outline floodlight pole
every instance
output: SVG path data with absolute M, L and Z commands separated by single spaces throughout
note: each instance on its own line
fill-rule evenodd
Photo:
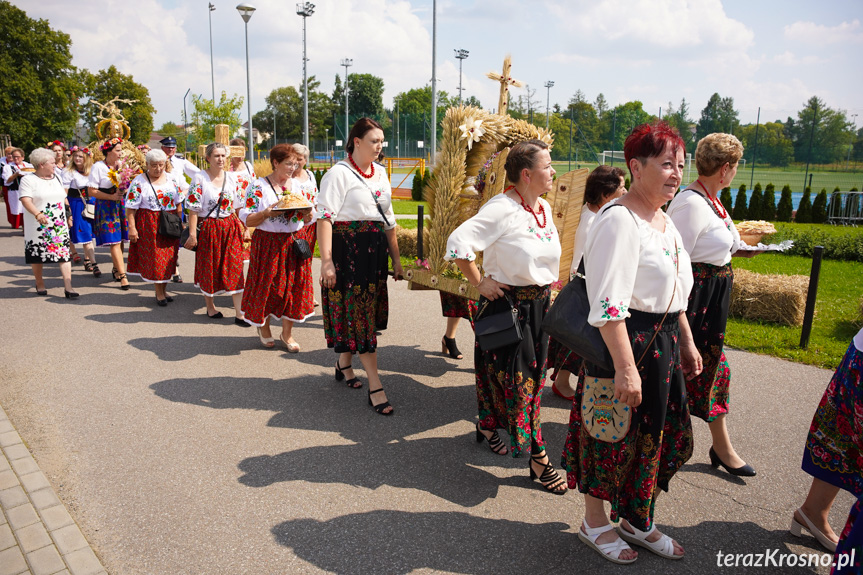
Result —
M 353 60 L 349 58 L 345 58 L 341 60 L 341 66 L 345 67 L 345 142 L 344 146 L 347 150 L 348 136 L 350 127 L 349 124 L 349 81 L 348 68 L 353 65 Z
M 459 49 L 454 49 L 455 56 L 459 61 L 459 106 L 463 105 L 462 104 L 462 95 L 463 91 L 462 84 L 462 68 L 463 60 L 467 58 L 469 54 L 469 50 Z
M 303 87 L 304 91 L 303 102 L 303 143 L 308 149 L 309 143 L 309 128 L 308 105 L 307 65 L 306 48 L 306 18 L 314 14 L 315 5 L 310 2 L 296 4 L 296 13 L 303 18 Z
M 248 22 L 252 16 L 256 8 L 250 4 L 246 3 L 241 3 L 236 7 L 241 16 L 244 21 L 245 35 L 246 60 L 247 76 L 247 102 L 248 124 L 248 139 L 249 143 L 248 156 L 250 163 L 254 164 L 254 145 L 253 124 L 251 110 L 250 83 L 249 61 L 248 38 Z
M 543 86 L 547 88 L 547 98 L 546 121 L 546 131 L 550 130 L 549 129 L 549 121 L 550 99 L 550 88 L 554 86 L 554 81 L 546 81 Z
M 436 0 L 433 0 L 433 31 L 432 54 L 432 68 L 431 91 L 431 109 L 432 120 L 431 133 L 431 150 L 430 157 L 432 165 L 434 166 L 436 155 L 437 107 L 436 74 Z
M 211 73 L 212 95 L 213 104 L 215 105 L 214 71 L 213 49 L 212 30 L 212 18 L 211 13 L 216 9 L 215 4 L 209 3 L 209 9 L 208 13 L 209 21 L 210 48 L 211 62 Z

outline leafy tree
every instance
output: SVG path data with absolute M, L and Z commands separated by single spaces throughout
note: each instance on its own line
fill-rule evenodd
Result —
M 631 132 L 633 128 L 651 120 L 652 116 L 645 111 L 641 102 L 636 100 L 617 106 L 603 116 L 600 125 L 601 137 L 600 142 L 604 149 L 609 150 L 622 150 L 625 139 Z
M 792 218 L 793 210 L 792 192 L 790 186 L 786 184 L 781 191 L 781 195 L 777 210 L 776 221 L 783 222 L 791 222 Z
M 690 128 L 693 122 L 689 116 L 689 105 L 683 97 L 676 111 L 670 101 L 668 107 L 667 112 L 663 118 L 668 124 L 677 129 L 689 149 L 692 141 L 692 132 Z M 694 147 L 689 151 L 694 153 Z
M 591 145 L 598 143 L 598 139 L 600 128 L 600 119 L 596 109 L 593 105 L 586 101 L 580 90 L 570 100 L 567 108 L 565 112 L 567 119 L 571 117 L 574 124 L 573 129 L 573 147 L 579 150 L 586 147 L 586 143 Z M 560 140 L 560 133 L 556 139 Z M 586 152 L 581 155 L 586 155 Z
M 156 131 L 162 138 L 172 136 L 177 140 L 177 151 L 184 154 L 186 150 L 185 145 L 185 132 L 183 128 L 172 121 L 169 121 L 162 124 Z
M 754 220 L 760 220 L 764 219 L 762 213 L 762 188 L 760 183 L 756 183 L 749 199 L 748 218 Z
M 776 212 L 775 187 L 772 183 L 768 183 L 762 197 L 762 219 L 769 221 L 776 221 Z
M 823 189 L 816 197 L 812 205 L 811 219 L 812 223 L 827 223 L 827 189 Z
M 841 161 L 847 157 L 848 147 L 854 140 L 853 125 L 848 122 L 845 112 L 831 109 L 818 97 L 813 96 L 808 101 L 805 107 L 799 111 L 797 121 L 789 117 L 786 122 L 786 132 L 793 144 L 795 157 L 797 162 L 828 163 Z M 810 140 L 811 142 L 811 158 L 810 155 Z
M 745 184 L 741 184 L 738 190 L 734 206 L 732 218 L 736 220 L 747 220 L 748 214 L 746 188 Z
M 300 140 L 302 136 L 302 98 L 296 87 L 291 86 L 273 89 L 265 99 L 267 107 L 253 115 L 253 123 L 262 133 L 267 132 L 269 136 L 267 146 L 271 147 L 277 143 L 291 142 Z M 275 139 L 274 136 L 274 115 L 275 117 Z
M 738 113 L 734 108 L 733 97 L 722 98 L 718 93 L 714 93 L 710 98 L 705 108 L 701 110 L 701 115 L 696 128 L 696 136 L 698 140 L 712 133 L 720 132 L 729 133 L 733 133 L 734 126 L 738 123 Z
M 348 100 L 351 123 L 360 117 L 365 116 L 372 117 L 381 123 L 386 128 L 390 121 L 382 122 L 386 117 L 386 112 L 383 102 L 384 80 L 371 74 L 349 74 L 349 93 Z M 336 122 L 338 126 L 343 125 L 345 112 L 344 103 L 344 87 L 343 80 L 340 76 L 336 75 L 334 88 L 332 96 L 333 112 L 337 115 Z M 339 127 L 337 131 L 340 135 L 344 128 Z
M 794 219 L 795 223 L 812 223 L 812 218 L 813 212 L 811 198 L 811 188 L 807 186 L 804 191 L 802 198 L 798 206 Z
M 132 75 L 127 75 L 118 71 L 112 64 L 108 69 L 99 71 L 95 75 L 86 70 L 81 71 L 81 75 L 85 88 L 84 97 L 103 104 L 115 98 L 137 101 L 129 105 L 120 103 L 118 106 L 125 117 L 131 131 L 131 140 L 138 144 L 147 142 L 154 127 L 153 116 L 156 112 L 150 99 L 149 90 L 144 86 L 136 82 Z M 100 120 L 98 107 L 91 103 L 83 108 L 82 119 L 92 134 L 96 125 Z
M 420 169 L 418 167 L 415 171 L 415 175 L 413 179 L 412 185 L 411 196 L 412 200 L 417 201 L 421 201 L 423 194 L 423 175 Z
M 594 105 L 598 118 L 602 119 L 608 109 L 608 104 L 606 99 L 601 92 L 597 96 Z
M 463 100 L 464 105 L 467 106 L 473 106 L 482 109 L 482 105 L 480 101 L 473 95 Z
M 756 163 L 761 164 L 766 164 L 774 166 L 787 166 L 794 160 L 794 149 L 791 139 L 786 135 L 785 125 L 779 122 L 769 122 L 757 127 L 757 146 L 755 141 L 756 125 L 751 124 L 743 126 L 739 129 L 740 138 L 751 159 L 755 153 Z
M 213 100 L 202 95 L 194 94 L 192 98 L 193 108 L 191 116 L 192 123 L 195 127 L 195 145 L 207 145 L 215 140 L 215 124 L 227 124 L 230 129 L 230 133 L 234 134 L 242 125 L 240 114 L 244 99 L 242 96 L 235 95 L 229 99 L 223 90 L 218 103 L 214 103 Z M 258 131 L 264 132 L 259 126 Z M 256 126 L 253 119 L 253 128 Z
M 852 151 L 852 159 L 855 161 L 863 161 L 863 128 L 859 128 L 856 133 Z
M 78 113 L 78 100 L 83 91 L 81 79 L 72 63 L 71 40 L 67 34 L 52 29 L 47 20 L 29 18 L 26 13 L 7 1 L 0 1 L 0 74 L 2 85 L 0 92 L 0 132 L 9 134 L 13 144 L 26 150 L 41 146 L 54 139 L 71 140 Z
M 309 120 L 309 135 L 310 139 L 321 139 L 326 137 L 327 130 L 333 128 L 333 112 L 335 105 L 328 95 L 319 90 L 320 83 L 314 75 L 308 77 L 308 86 L 309 104 L 308 108 Z M 300 138 L 302 135 L 302 109 L 303 87 L 301 83 L 298 94 L 300 101 L 299 115 L 301 123 L 299 128 Z
M 719 199 L 724 208 L 729 212 L 732 212 L 732 197 L 730 191 L 730 186 L 722 189 Z

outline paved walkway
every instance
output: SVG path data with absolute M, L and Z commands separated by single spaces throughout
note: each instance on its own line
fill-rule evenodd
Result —
M 717 553 L 820 553 L 812 538 L 795 539 L 787 531 L 792 512 L 802 502 L 811 480 L 800 469 L 802 448 L 812 414 L 831 375 L 828 371 L 730 350 L 733 379 L 730 433 L 740 454 L 758 469 L 758 477 L 743 480 L 709 467 L 709 433 L 704 422 L 694 421 L 696 453 L 672 481 L 670 492 L 659 498 L 656 515 L 659 527 L 682 542 L 688 557 L 673 563 L 644 552 L 633 567 L 613 567 L 576 539 L 584 504 L 579 494 L 549 495 L 528 479 L 527 460 L 496 456 L 473 439 L 476 404 L 471 355 L 457 362 L 439 354 L 444 324 L 436 292 L 407 290 L 404 282 L 390 283 L 390 322 L 380 341 L 379 366 L 395 416 L 379 417 L 367 406 L 365 373 L 356 370 L 365 387 L 354 391 L 333 380 L 335 355 L 325 347 L 320 314 L 293 329 L 302 353 L 262 348 L 253 331 L 232 325 L 228 298 L 216 298 L 227 318 L 216 322 L 205 317 L 202 298 L 192 285 L 193 255 L 181 249 L 182 272 L 188 283 L 168 287 L 176 300 L 166 308 L 157 308 L 152 287 L 137 282 L 125 293 L 111 279 L 107 251 L 97 251 L 104 275 L 98 280 L 74 267 L 78 301 L 64 300 L 57 267 L 45 267 L 49 297 L 36 297 L 30 269 L 23 265 L 23 236 L 0 227 L 0 403 L 26 445 L 5 421 L 0 428 L 4 457 L 0 461 L 3 513 L 1 570 L 43 572 L 27 559 L 50 556 L 59 572 L 77 573 L 74 558 L 89 556 L 86 537 L 109 574 L 288 573 L 673 573 L 737 572 L 716 567 Z M 543 435 L 555 465 L 565 440 L 571 406 L 545 390 L 543 401 Z M 830 518 L 837 531 L 843 525 L 852 499 L 842 492 Z M 457 336 L 462 351 L 470 351 L 471 331 L 463 321 Z M 774 573 L 827 573 L 830 569 L 784 568 Z M 85 536 L 69 535 L 75 526 L 64 517 L 64 505 Z M 18 513 L 33 521 L 21 525 Z
M 0 510 L 0 575 L 17 575 L 25 573 L 36 575 L 68 574 L 75 575 L 94 575 L 106 572 L 77 525 L 68 512 L 7 417 L 5 411 L 0 407 Z

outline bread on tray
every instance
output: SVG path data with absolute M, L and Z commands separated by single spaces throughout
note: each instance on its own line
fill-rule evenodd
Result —
M 307 209 L 313 207 L 311 203 L 302 195 L 292 193 L 282 197 L 273 208 L 274 211 L 286 211 L 303 209 Z

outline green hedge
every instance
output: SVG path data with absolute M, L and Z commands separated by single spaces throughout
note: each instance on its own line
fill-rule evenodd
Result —
M 768 239 L 772 244 L 789 239 L 794 241 L 794 248 L 783 253 L 790 255 L 797 255 L 811 257 L 815 246 L 820 245 L 824 247 L 823 257 L 827 259 L 863 262 L 863 233 L 859 228 L 829 225 L 825 224 L 798 224 L 776 223 L 777 233 Z

